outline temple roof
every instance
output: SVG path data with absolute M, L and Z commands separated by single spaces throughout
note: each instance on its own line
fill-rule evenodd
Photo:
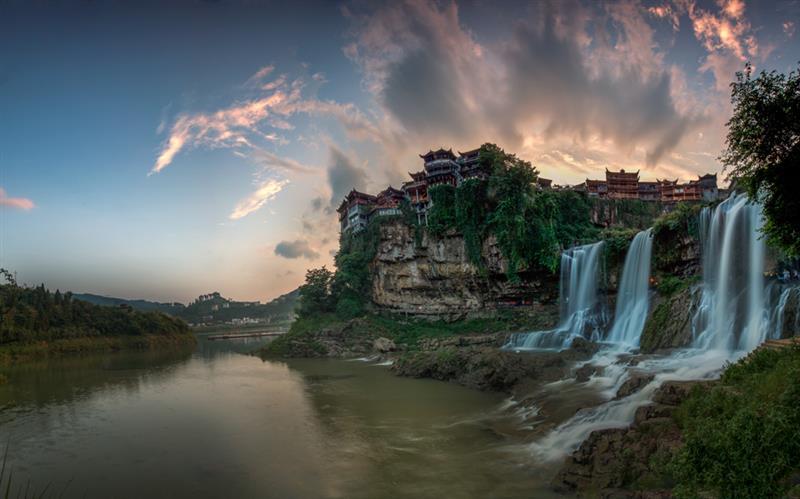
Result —
M 419 156 L 423 159 L 426 159 L 430 157 L 443 156 L 447 157 L 450 159 L 455 159 L 455 155 L 451 149 L 445 150 L 441 148 L 435 151 L 431 150 L 427 153 Z

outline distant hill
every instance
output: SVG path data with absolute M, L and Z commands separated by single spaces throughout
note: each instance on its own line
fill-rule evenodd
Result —
M 289 322 L 294 319 L 294 311 L 299 295 L 299 288 L 274 299 L 268 303 L 237 301 L 223 297 L 219 292 L 214 292 L 200 296 L 187 306 L 178 302 L 166 303 L 137 299 L 128 299 L 105 296 L 87 293 L 74 294 L 73 298 L 98 305 L 113 306 L 127 305 L 138 311 L 157 311 L 169 314 L 183 319 L 192 324 L 207 323 L 220 323 L 229 322 L 235 319 L 250 319 L 267 322 L 272 324 Z
M 157 302 L 139 299 L 129 299 L 110 297 L 87 293 L 74 293 L 72 298 L 98 305 L 107 306 L 114 306 L 127 305 L 136 310 L 143 311 L 158 311 L 177 316 L 179 316 L 186 306 L 181 303 L 167 303 Z

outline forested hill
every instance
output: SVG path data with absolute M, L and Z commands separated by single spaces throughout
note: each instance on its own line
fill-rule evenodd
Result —
M 75 299 L 71 293 L 50 292 L 42 285 L 35 287 L 18 286 L 7 272 L 3 271 L 3 275 L 8 283 L 0 285 L 0 345 L 12 343 L 24 343 L 88 337 L 149 336 L 168 336 L 189 335 L 189 329 L 185 322 L 180 319 L 156 311 L 144 312 L 138 311 L 126 306 L 118 307 L 101 306 Z
M 217 323 L 246 318 L 269 322 L 273 324 L 289 322 L 294 319 L 294 312 L 300 290 L 296 289 L 265 303 L 238 301 L 226 298 L 219 293 L 215 292 L 200 296 L 188 305 L 176 302 L 167 303 L 136 299 L 132 300 L 85 293 L 72 295 L 74 299 L 82 300 L 97 305 L 116 306 L 125 305 L 140 311 L 157 311 L 172 315 L 193 324 L 206 323 Z
M 167 313 L 178 317 L 186 307 L 181 303 L 176 302 L 172 303 L 158 302 L 139 299 L 129 299 L 110 297 L 88 293 L 75 293 L 71 296 L 75 299 L 98 305 L 109 306 L 114 306 L 127 305 L 136 310 L 143 311 L 157 311 Z

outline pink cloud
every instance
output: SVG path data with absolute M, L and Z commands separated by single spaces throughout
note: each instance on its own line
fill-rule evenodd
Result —
M 0 206 L 8 207 L 22 210 L 27 211 L 32 209 L 36 206 L 30 199 L 17 197 L 9 197 L 4 189 L 0 186 Z

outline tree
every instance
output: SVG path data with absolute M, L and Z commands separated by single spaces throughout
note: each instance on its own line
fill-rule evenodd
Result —
M 798 171 L 800 167 L 800 72 L 794 70 L 787 75 L 774 72 L 761 72 L 756 78 L 752 78 L 752 67 L 748 64 L 743 72 L 738 72 L 732 85 L 731 101 L 734 107 L 733 114 L 727 124 L 728 130 L 725 149 L 719 158 L 729 172 L 728 177 L 738 187 L 743 188 L 751 199 L 762 203 L 765 222 L 762 230 L 769 242 L 786 253 L 790 257 L 800 257 L 800 198 L 794 191 L 799 178 Z
M 333 299 L 331 293 L 331 285 L 333 280 L 334 274 L 324 266 L 317 269 L 309 269 L 306 274 L 305 280 L 305 284 L 300 286 L 299 313 L 304 316 L 309 316 L 332 311 L 333 307 Z

